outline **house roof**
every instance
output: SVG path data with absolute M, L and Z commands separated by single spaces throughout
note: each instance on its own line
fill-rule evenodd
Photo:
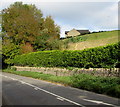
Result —
M 82 34 L 91 32 L 88 30 L 75 30 Z M 66 34 L 70 31 L 65 31 L 65 35 Z
M 91 32 L 88 30 L 76 30 L 82 34 Z
M 65 35 L 66 34 L 70 31 L 65 31 Z

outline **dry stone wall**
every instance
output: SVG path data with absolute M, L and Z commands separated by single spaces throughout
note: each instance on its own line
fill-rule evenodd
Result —
M 18 71 L 25 71 L 40 72 L 46 74 L 50 74 L 58 76 L 69 76 L 71 75 L 83 73 L 92 75 L 101 76 L 105 76 L 109 77 L 113 76 L 116 77 L 120 77 L 120 68 L 109 68 L 111 69 L 105 68 L 91 68 L 87 69 L 81 68 L 76 68 L 72 70 L 69 70 L 65 68 L 64 69 L 60 68 L 51 68 L 37 67 L 29 67 L 25 66 L 27 67 L 16 66 L 12 66 L 11 68 L 15 68 L 17 72 Z

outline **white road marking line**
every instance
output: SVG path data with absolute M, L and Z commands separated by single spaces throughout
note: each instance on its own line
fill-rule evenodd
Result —
M 13 78 L 12 78 L 12 80 L 18 80 Z
M 23 84 L 27 84 L 23 81 L 21 81 L 17 80 Z
M 57 97 L 56 99 L 61 100 L 59 101 L 64 101 L 64 99 Z
M 66 101 L 74 104 L 82 107 L 86 107 L 76 102 L 70 100 L 66 98 L 62 97 L 58 95 L 48 91 L 38 87 L 26 82 L 16 79 L 14 79 L 22 83 L 23 84 L 29 85 L 30 86 L 34 88 L 35 89 L 37 89 L 49 94 L 54 96 L 58 98 L 59 100 L 62 99 L 60 100 L 65 100 Z M 13 79 L 13 78 L 2 75 L 4 77 L 8 78 Z
M 33 89 L 38 90 L 38 88 L 35 88 Z
M 86 99 L 82 99 L 84 100 L 92 102 L 99 104 L 103 102 L 101 101 L 92 100 Z
M 102 102 L 102 101 L 91 100 L 87 99 L 83 99 L 83 100 L 95 103 L 99 104 L 110 105 L 114 107 L 118 107 L 115 105 L 111 104 Z
M 80 104 L 70 100 L 60 96 L 50 92 L 41 88 L 40 88 L 28 83 L 24 83 L 34 88 L 38 88 L 37 89 L 49 94 L 54 96 L 57 97 L 58 97 L 65 100 L 66 101 L 67 101 L 76 105 L 78 105 L 82 107 L 86 107 Z

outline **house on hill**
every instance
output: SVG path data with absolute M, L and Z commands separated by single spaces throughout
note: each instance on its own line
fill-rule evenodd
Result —
M 72 37 L 80 35 L 87 34 L 91 32 L 88 30 L 79 30 L 73 29 L 69 31 L 65 31 L 65 37 Z

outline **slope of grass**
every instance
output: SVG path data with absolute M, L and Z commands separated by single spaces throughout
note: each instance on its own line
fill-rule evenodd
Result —
M 64 39 L 63 41 L 68 43 L 68 47 L 67 50 L 82 50 L 88 48 L 92 48 L 100 46 L 104 46 L 110 44 L 118 42 L 118 32 L 120 32 L 120 31 L 116 30 L 115 31 L 111 31 L 96 33 L 88 34 L 75 37 Z

